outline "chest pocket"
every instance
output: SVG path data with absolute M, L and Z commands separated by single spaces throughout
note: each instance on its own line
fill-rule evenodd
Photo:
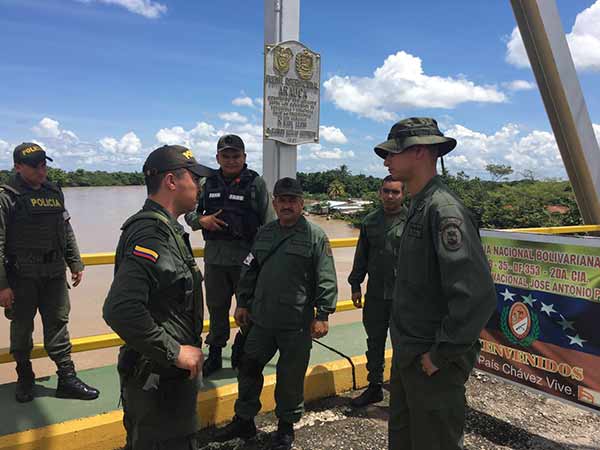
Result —
M 385 232 L 379 227 L 369 226 L 366 231 L 369 244 L 369 250 L 371 254 L 375 249 L 378 257 L 384 253 L 385 237 Z
M 290 274 L 289 279 L 290 289 L 286 289 L 284 294 L 280 297 L 280 302 L 284 304 L 295 305 L 305 305 L 309 293 L 308 289 L 313 285 L 310 283 L 311 275 L 308 270 L 311 266 L 311 243 L 300 240 L 292 240 L 286 247 L 284 251 L 286 258 L 286 271 Z
M 427 284 L 429 279 L 430 249 L 430 236 L 426 221 L 421 212 L 418 212 L 406 225 L 400 241 L 399 254 L 400 259 L 399 263 L 398 278 L 410 284 L 422 286 Z

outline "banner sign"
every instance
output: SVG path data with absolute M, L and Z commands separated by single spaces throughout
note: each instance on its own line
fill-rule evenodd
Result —
M 512 381 L 595 410 L 600 412 L 600 239 L 568 237 L 491 231 L 482 231 L 482 241 L 489 261 L 497 291 L 497 308 L 480 337 L 482 347 L 477 368 Z

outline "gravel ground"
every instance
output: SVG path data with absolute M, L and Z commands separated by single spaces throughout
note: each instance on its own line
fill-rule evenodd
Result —
M 524 449 L 535 450 L 600 450 L 600 415 L 527 391 L 476 370 L 467 385 L 468 408 L 465 441 L 465 449 L 492 450 Z M 355 410 L 349 407 L 348 402 L 357 393 L 349 392 L 336 397 L 321 400 L 307 405 L 307 411 L 300 423 L 296 425 L 296 439 L 294 449 L 301 450 L 336 449 L 341 450 L 370 450 L 387 449 L 387 422 L 389 397 L 387 393 L 383 402 L 361 410 Z M 257 425 L 260 429 L 258 437 L 246 443 L 237 440 L 222 444 L 210 443 L 215 428 L 204 430 L 198 434 L 201 450 L 250 450 L 269 449 L 270 433 L 276 429 L 276 419 L 271 412 L 257 417 Z

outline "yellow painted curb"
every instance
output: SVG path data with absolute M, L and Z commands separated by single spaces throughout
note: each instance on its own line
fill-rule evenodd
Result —
M 95 416 L 77 419 L 62 423 L 8 435 L 0 436 L 0 450 L 113 450 L 124 445 L 125 433 L 122 424 L 123 412 L 119 410 Z M 352 389 L 352 371 L 349 362 L 344 359 L 333 361 L 309 367 L 305 380 L 305 401 L 312 401 L 341 393 Z M 237 384 L 233 383 L 202 392 L 198 395 L 198 408 L 200 428 L 225 422 L 234 416 L 234 404 L 237 397 Z M 262 413 L 275 410 L 274 392 L 276 375 L 272 374 L 265 377 L 263 390 L 261 395 Z M 355 367 L 357 388 L 367 386 L 366 356 L 356 356 L 351 358 Z M 389 379 L 392 351 L 387 349 L 385 356 L 386 364 L 384 379 Z

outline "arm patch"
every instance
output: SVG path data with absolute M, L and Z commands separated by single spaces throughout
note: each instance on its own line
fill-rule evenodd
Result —
M 143 258 L 155 263 L 157 262 L 160 256 L 158 253 L 153 250 L 139 245 L 135 245 L 132 254 L 135 256 Z
M 439 231 L 440 229 L 441 239 L 444 246 L 448 251 L 457 251 L 462 247 L 463 243 L 463 236 L 460 227 L 462 224 L 462 220 L 457 218 L 446 218 L 441 221 Z

